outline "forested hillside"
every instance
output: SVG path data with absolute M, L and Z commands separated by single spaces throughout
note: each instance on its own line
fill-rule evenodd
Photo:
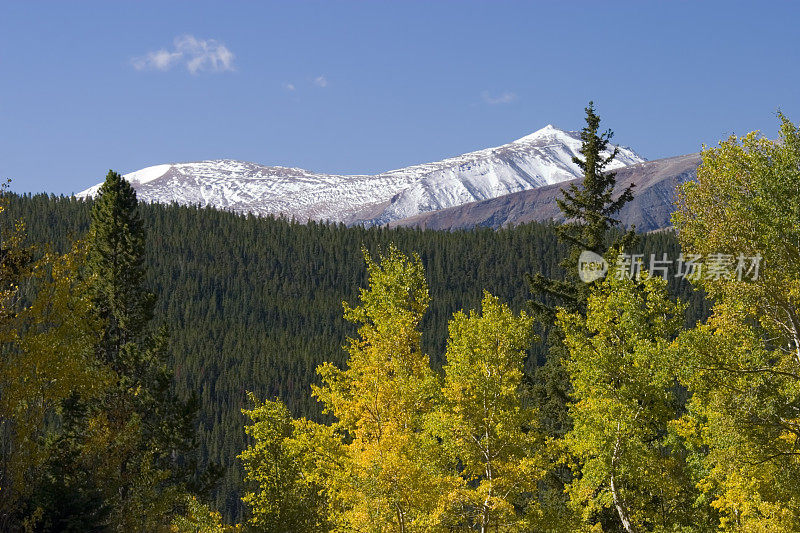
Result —
M 245 447 L 243 407 L 249 390 L 261 398 L 280 397 L 296 416 L 320 417 L 320 407 L 310 394 L 310 384 L 317 382 L 316 367 L 325 360 L 341 365 L 347 356 L 342 347 L 355 328 L 342 318 L 342 301 L 353 302 L 366 280 L 362 246 L 374 254 L 393 243 L 404 253 L 420 253 L 431 292 L 431 307 L 425 316 L 423 346 L 438 369 L 442 364 L 448 321 L 456 310 L 478 308 L 484 288 L 508 303 L 517 312 L 531 296 L 524 279 L 526 273 L 542 272 L 545 276 L 561 276 L 559 264 L 564 252 L 551 225 L 534 223 L 512 229 L 447 232 L 377 228 L 365 229 L 315 223 L 303 224 L 270 218 L 245 217 L 205 208 L 140 204 L 147 234 L 147 264 L 150 289 L 157 295 L 156 316 L 164 320 L 169 329 L 169 346 L 180 394 L 196 392 L 201 402 L 199 426 L 202 456 L 228 469 L 218 493 L 218 506 L 232 518 L 240 518 L 239 484 L 242 469 L 234 457 Z M 38 196 L 11 197 L 6 220 L 23 219 L 30 242 L 50 243 L 62 252 L 71 239 L 84 237 L 90 218 L 90 203 L 69 198 Z M 686 321 L 692 323 L 706 312 L 706 304 L 687 282 L 670 279 L 670 292 L 691 302 Z M 678 244 L 672 232 L 644 235 L 639 247 L 648 257 L 651 251 L 678 257 Z M 543 344 L 533 344 L 525 367 L 530 374 L 544 355 Z

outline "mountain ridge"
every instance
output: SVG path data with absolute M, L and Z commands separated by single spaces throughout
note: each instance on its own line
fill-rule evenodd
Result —
M 563 188 L 573 184 L 580 184 L 581 178 L 477 202 L 473 202 L 429 213 L 423 213 L 389 223 L 389 227 L 416 227 L 422 229 L 449 230 L 469 229 L 480 226 L 499 228 L 535 221 L 540 222 L 551 220 L 558 222 L 565 220 L 556 202 Z M 696 171 L 702 161 L 700 153 L 695 153 L 633 164 L 616 170 L 617 193 L 630 184 L 634 185 L 634 200 L 623 207 L 618 217 L 625 227 L 635 226 L 639 231 L 651 231 L 670 227 L 677 185 L 696 178 Z
M 420 164 L 371 175 L 343 175 L 318 173 L 295 167 L 272 166 L 227 159 L 155 165 L 124 175 L 134 187 L 140 199 L 148 202 L 171 203 L 211 206 L 244 214 L 284 216 L 302 221 L 311 220 L 342 222 L 348 224 L 381 225 L 420 214 L 566 181 L 580 175 L 580 169 L 571 161 L 580 148 L 580 132 L 570 132 L 549 125 L 508 144 L 475 151 L 438 161 Z M 628 147 L 620 147 L 620 152 L 612 167 L 618 168 L 645 160 Z M 97 193 L 100 183 L 79 193 L 78 197 L 91 197 Z

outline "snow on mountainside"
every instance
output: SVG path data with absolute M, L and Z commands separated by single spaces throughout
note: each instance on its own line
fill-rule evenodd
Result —
M 309 219 L 368 224 L 383 224 L 426 212 L 491 198 L 572 179 L 580 175 L 580 169 L 571 161 L 581 146 L 579 132 L 568 132 L 549 126 L 506 145 L 474 152 L 436 162 L 412 166 L 375 175 L 338 175 L 314 173 L 303 169 L 266 166 L 234 160 L 217 160 L 152 166 L 126 175 L 126 179 L 135 187 L 139 199 L 150 202 L 196 204 L 245 213 L 282 215 L 304 221 Z M 609 170 L 645 161 L 627 148 L 622 148 Z M 99 189 L 98 185 L 79 193 L 78 197 L 94 196 Z

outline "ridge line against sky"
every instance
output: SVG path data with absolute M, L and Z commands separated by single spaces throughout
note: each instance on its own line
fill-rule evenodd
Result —
M 582 127 L 583 106 L 593 98 L 604 125 L 616 131 L 615 141 L 650 159 L 691 153 L 726 136 L 758 129 L 775 138 L 778 107 L 792 120 L 799 121 L 800 54 L 797 40 L 800 6 L 791 2 L 604 3 L 600 9 L 593 3 L 408 1 L 400 2 L 227 2 L 223 3 L 5 2 L 0 8 L 0 179 L 12 178 L 12 191 L 71 193 L 95 184 L 110 167 L 125 173 L 156 164 L 227 158 L 335 174 L 373 174 L 505 144 L 550 124 L 569 131 Z

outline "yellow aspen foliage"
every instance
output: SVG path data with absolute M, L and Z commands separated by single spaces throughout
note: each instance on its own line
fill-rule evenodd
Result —
M 702 441 L 700 488 L 719 514 L 719 526 L 731 531 L 798 531 L 800 525 L 800 324 L 800 130 L 781 114 L 780 140 L 771 142 L 755 131 L 741 138 L 732 136 L 717 147 L 704 149 L 697 180 L 682 187 L 674 220 L 684 252 L 706 256 L 715 254 L 732 258 L 730 275 L 700 279 L 698 284 L 715 299 L 714 313 L 707 323 L 682 335 L 677 344 L 685 365 L 681 379 L 693 392 L 689 407 L 691 434 Z
M 428 356 L 422 353 L 420 323 L 430 300 L 420 257 L 408 258 L 392 247 L 379 263 L 365 253 L 370 287 L 361 290 L 359 305 L 352 307 L 345 303 L 345 317 L 359 325 L 357 338 L 349 339 L 347 368 L 340 369 L 327 362 L 318 369 L 323 384 L 314 388 L 314 393 L 336 419 L 335 431 L 343 437 L 343 462 L 328 477 L 331 505 L 340 510 L 335 514 L 336 526 L 343 530 L 386 532 L 428 531 L 435 527 L 436 510 L 442 491 L 446 490 L 447 477 L 442 475 L 436 441 L 426 429 L 426 421 L 432 412 L 440 391 L 437 378 L 431 369 Z
M 93 348 L 99 337 L 99 328 L 92 316 L 86 281 L 81 277 L 81 269 L 86 259 L 86 246 L 78 241 L 67 254 L 44 253 L 40 259 L 34 259 L 35 250 L 24 245 L 24 227 L 17 222 L 10 230 L 4 228 L 0 269 L 0 347 L 0 427 L 3 433 L 2 470 L 0 477 L 0 506 L 3 512 L 12 512 L 29 491 L 38 477 L 38 470 L 47 458 L 46 423 L 59 410 L 62 400 L 76 393 L 89 397 L 99 394 L 110 381 L 112 375 L 100 365 L 95 364 Z
M 538 458 L 544 442 L 535 425 L 536 414 L 529 404 L 524 403 L 523 372 L 525 353 L 533 338 L 532 318 L 523 313 L 517 316 L 497 298 L 485 292 L 481 312 L 457 312 L 449 324 L 450 338 L 447 346 L 443 400 L 436 418 L 436 431 L 441 437 L 445 451 L 454 463 L 462 465 L 460 482 L 445 498 L 443 522 L 449 527 L 481 531 L 525 531 L 525 512 L 545 467 Z

